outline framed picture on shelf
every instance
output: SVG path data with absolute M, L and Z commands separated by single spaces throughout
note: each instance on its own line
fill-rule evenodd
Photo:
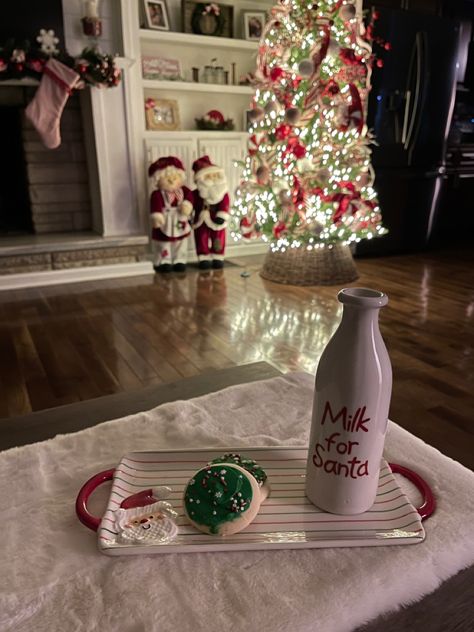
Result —
M 261 37 L 267 20 L 265 12 L 261 11 L 248 12 L 244 10 L 243 15 L 243 19 L 244 39 L 252 41 L 259 41 Z
M 183 81 L 181 64 L 179 60 L 166 58 L 161 56 L 142 56 L 142 75 L 144 79 L 164 80 L 173 81 Z
M 161 131 L 172 131 L 180 129 L 180 121 L 178 103 L 176 100 L 163 99 L 157 98 L 147 98 L 145 102 L 146 124 L 148 130 Z
M 250 127 L 252 124 L 252 122 L 249 117 L 250 115 L 251 110 L 247 109 L 249 110 L 244 110 L 243 117 L 243 131 L 249 131 Z
M 182 0 L 182 12 L 183 32 L 211 36 L 233 38 L 233 6 L 211 2 L 196 2 L 192 0 Z
M 146 27 L 150 29 L 169 31 L 170 29 L 170 23 L 168 9 L 166 2 L 166 0 L 143 0 L 143 3 L 146 20 Z

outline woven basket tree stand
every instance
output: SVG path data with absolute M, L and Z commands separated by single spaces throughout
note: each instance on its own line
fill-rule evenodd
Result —
M 359 277 L 349 246 L 337 243 L 331 247 L 317 248 L 308 251 L 306 247 L 300 248 L 288 248 L 284 252 L 278 251 L 273 252 L 270 250 L 267 254 L 260 274 L 264 279 L 283 284 L 308 286 L 313 285 L 336 285 L 350 283 Z

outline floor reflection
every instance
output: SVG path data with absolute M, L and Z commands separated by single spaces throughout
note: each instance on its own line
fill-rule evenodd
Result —
M 338 313 L 340 309 L 338 303 L 309 292 L 306 299 L 297 298 L 288 300 L 288 296 L 281 298 L 281 288 L 262 280 L 261 291 L 257 294 L 247 291 L 243 292 L 240 303 L 230 315 L 230 340 L 240 354 L 243 346 L 249 346 L 251 350 L 247 354 L 248 360 L 264 359 L 276 365 L 295 370 L 298 369 L 313 372 L 321 353 L 338 324 Z

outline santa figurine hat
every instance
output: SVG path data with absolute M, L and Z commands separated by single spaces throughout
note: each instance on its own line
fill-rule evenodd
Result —
M 160 158 L 154 162 L 149 166 L 148 173 L 150 177 L 170 167 L 172 167 L 183 172 L 185 172 L 184 166 L 180 159 L 172 156 Z
M 201 177 L 208 174 L 213 173 L 222 173 L 222 168 L 217 166 L 213 164 L 208 156 L 205 155 L 197 159 L 193 164 L 192 168 L 194 172 L 194 179 L 195 181 Z

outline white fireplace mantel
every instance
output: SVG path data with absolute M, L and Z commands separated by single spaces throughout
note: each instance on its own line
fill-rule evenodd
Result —
M 110 237 L 143 234 L 147 231 L 144 217 L 140 214 L 136 183 L 136 170 L 131 148 L 130 138 L 133 137 L 128 90 L 129 70 L 134 61 L 121 57 L 115 59 L 122 72 L 122 82 L 114 89 L 101 89 L 93 88 L 83 94 L 82 101 L 91 186 L 93 213 L 93 229 L 105 237 Z
M 135 138 L 131 114 L 133 107 L 130 102 L 130 82 L 133 75 L 130 71 L 136 61 L 123 56 L 121 6 L 119 0 L 100 0 L 99 13 L 103 27 L 103 35 L 96 41 L 92 41 L 83 35 L 81 23 L 83 3 L 76 0 L 62 0 L 66 49 L 70 54 L 79 55 L 83 48 L 98 45 L 103 52 L 120 55 L 114 59 L 122 72 L 122 80 L 117 87 L 110 89 L 92 87 L 81 91 L 81 101 L 93 212 L 93 231 L 105 237 L 115 237 L 141 234 L 148 235 L 148 225 L 140 207 L 136 176 L 135 153 L 131 139 Z

